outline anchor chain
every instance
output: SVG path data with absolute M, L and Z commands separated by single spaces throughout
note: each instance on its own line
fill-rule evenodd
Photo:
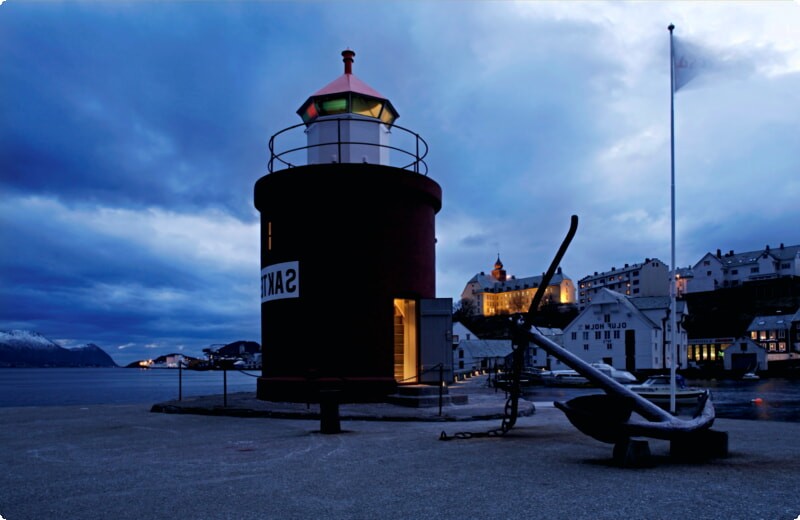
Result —
M 529 344 L 529 333 L 533 324 L 533 318 L 538 311 L 546 290 L 568 247 L 577 230 L 578 220 L 577 215 L 572 215 L 569 229 L 547 271 L 544 275 L 526 314 L 518 314 L 510 320 L 510 334 L 512 341 L 512 375 L 509 396 L 506 401 L 500 428 L 481 433 L 459 432 L 450 437 L 443 430 L 440 435 L 440 440 L 463 439 L 478 437 L 489 437 L 506 435 L 515 425 L 518 417 L 518 407 L 521 390 L 521 373 L 525 360 L 524 356 Z
M 440 440 L 467 439 L 482 437 L 497 437 L 506 435 L 515 425 L 518 417 L 519 403 L 519 398 L 521 394 L 520 383 L 522 368 L 522 363 L 524 360 L 524 350 L 516 341 L 512 341 L 512 379 L 504 409 L 504 413 L 499 428 L 483 432 L 458 432 L 449 437 L 443 430 L 440 435 Z

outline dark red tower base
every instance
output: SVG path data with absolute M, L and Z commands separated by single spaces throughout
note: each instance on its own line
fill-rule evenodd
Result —
M 299 297 L 262 302 L 262 374 L 257 383 L 257 397 L 265 401 L 319 402 L 321 391 L 335 391 L 339 402 L 378 401 L 396 390 L 394 375 L 394 298 L 435 298 L 435 215 L 441 208 L 441 187 L 427 176 L 390 166 L 334 163 L 295 167 L 266 175 L 255 184 L 255 205 L 261 214 L 261 268 L 288 262 L 298 262 Z

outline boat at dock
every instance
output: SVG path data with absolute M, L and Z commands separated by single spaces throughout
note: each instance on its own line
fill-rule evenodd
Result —
M 564 369 L 560 370 L 543 371 L 541 377 L 544 384 L 551 386 L 574 387 L 587 387 L 595 385 L 585 377 L 574 370 L 570 369 Z M 594 368 L 610 378 L 621 384 L 632 384 L 638 382 L 637 378 L 631 373 L 625 370 L 617 369 L 608 364 L 599 362 L 589 364 Z
M 742 381 L 743 380 L 760 380 L 760 376 L 753 371 L 749 371 L 745 373 L 741 376 Z
M 594 368 L 603 373 L 609 377 L 622 384 L 633 384 L 638 382 L 637 378 L 630 372 L 626 370 L 618 369 L 606 363 L 597 362 L 589 364 Z
M 653 375 L 640 384 L 627 385 L 627 388 L 657 405 L 669 405 L 671 402 L 672 390 L 671 386 L 670 375 Z M 676 405 L 694 405 L 698 403 L 700 398 L 707 394 L 709 390 L 698 387 L 688 386 L 683 376 L 676 374 L 675 379 L 675 399 Z
M 562 369 L 560 370 L 554 370 L 544 371 L 541 376 L 544 384 L 548 386 L 580 387 L 587 386 L 591 386 L 591 382 L 585 377 L 574 370 L 570 369 Z

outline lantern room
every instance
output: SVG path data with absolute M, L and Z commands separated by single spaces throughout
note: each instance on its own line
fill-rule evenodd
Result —
M 297 112 L 306 125 L 308 164 L 335 163 L 339 162 L 354 163 L 389 164 L 389 142 L 391 126 L 399 116 L 390 101 L 354 75 L 352 71 L 355 53 L 350 49 L 343 51 L 344 74 L 310 96 Z M 338 144 L 344 142 L 350 143 L 345 148 Z

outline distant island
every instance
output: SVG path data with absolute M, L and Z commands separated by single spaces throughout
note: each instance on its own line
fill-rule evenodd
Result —
M 196 370 L 243 369 L 261 369 L 261 348 L 259 343 L 252 341 L 238 340 L 215 349 L 210 347 L 202 349 L 207 358 L 203 359 L 194 357 L 181 353 L 174 353 L 163 355 L 153 359 L 139 360 L 126 365 L 126 368 L 142 368 L 147 369 L 170 368 L 175 369 L 179 367 Z
M 54 341 L 35 331 L 23 330 L 0 330 L 0 368 L 18 367 L 23 368 L 54 367 L 120 367 L 101 347 L 92 343 L 73 348 L 65 348 Z M 162 355 L 154 359 L 137 360 L 126 365 L 125 368 L 176 368 L 180 367 L 198 370 L 234 369 L 261 369 L 261 350 L 259 342 L 240 340 L 215 348 L 203 348 L 206 359 L 175 353 Z
M 74 348 L 65 348 L 37 332 L 20 330 L 1 330 L 0 335 L 0 367 L 114 367 L 118 366 L 108 354 L 95 344 L 88 344 Z

